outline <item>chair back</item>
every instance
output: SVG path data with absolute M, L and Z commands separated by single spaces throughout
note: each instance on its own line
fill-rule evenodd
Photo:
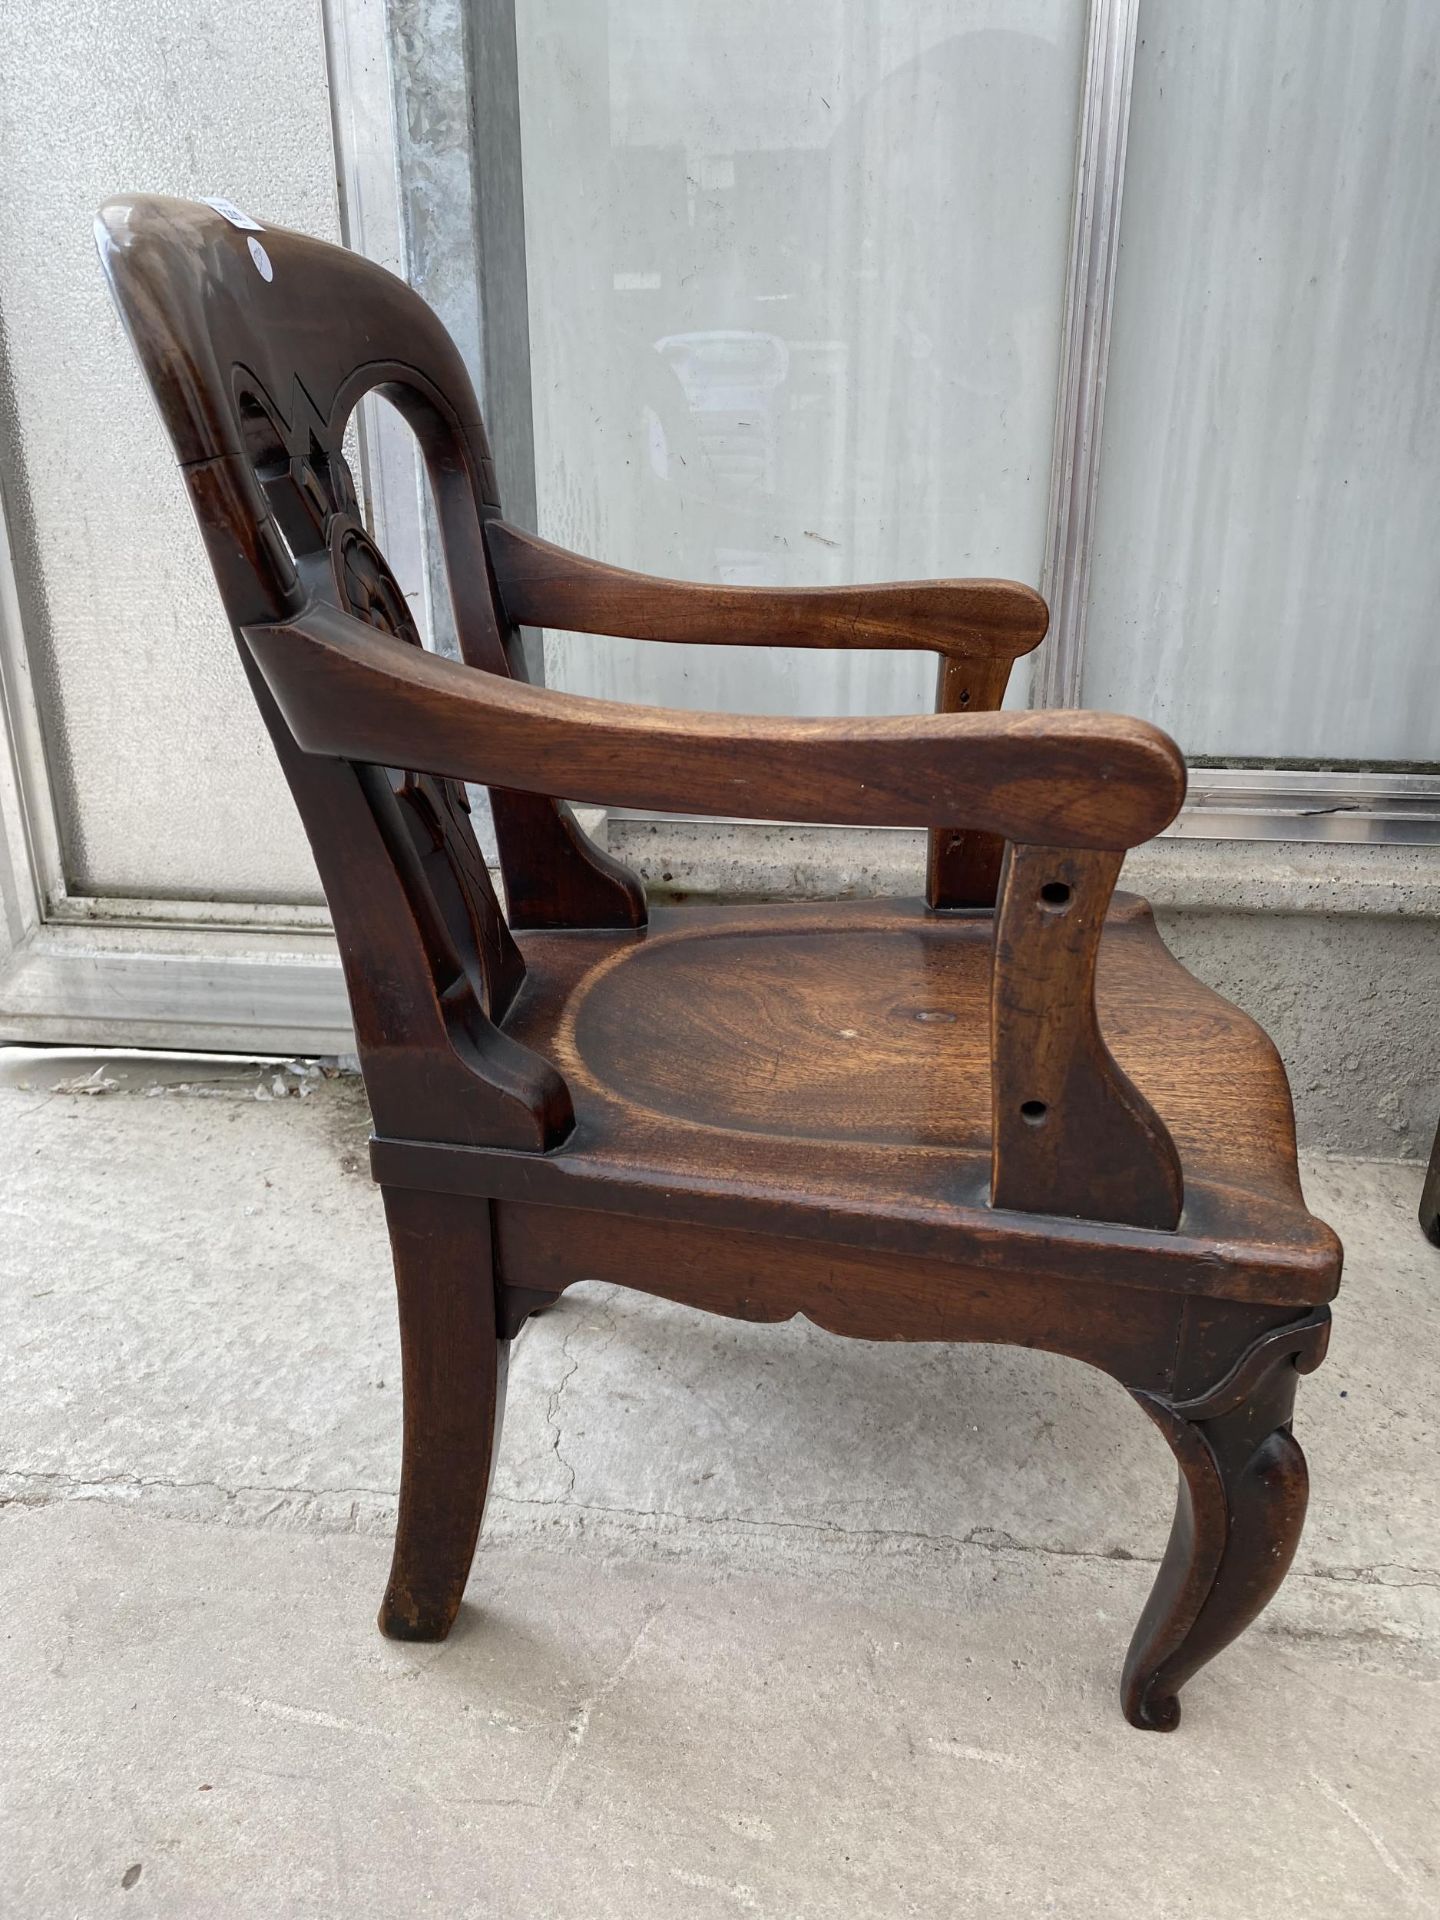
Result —
M 575 1125 L 569 1092 L 553 1064 L 514 1041 L 501 1025 L 525 973 L 510 927 L 638 928 L 646 916 L 640 883 L 583 838 L 557 790 L 609 804 L 867 825 L 924 825 L 1010 847 L 994 924 L 991 998 L 992 1204 L 1171 1229 L 1183 1205 L 1182 1169 L 1167 1130 L 1107 1052 L 1093 997 L 1101 933 L 1123 854 L 1172 819 L 1184 793 L 1184 764 L 1174 744 L 1145 723 L 1092 714 L 943 713 L 926 720 L 767 721 L 614 706 L 525 686 L 519 643 L 494 571 L 517 546 L 513 529 L 495 542 L 500 506 L 483 424 L 463 363 L 438 318 L 404 283 L 357 255 L 208 204 L 138 197 L 109 203 L 97 223 L 102 262 L 176 451 L 250 681 L 305 823 L 335 923 L 376 1127 L 392 1137 L 541 1152 L 561 1144 Z M 361 519 L 344 440 L 357 403 L 376 391 L 413 427 L 430 479 L 459 647 L 466 666 L 426 657 L 403 593 Z M 946 609 L 956 632 L 928 636 L 962 672 L 1024 652 L 1044 630 L 1044 603 L 1011 582 L 968 582 L 857 590 L 807 599 L 827 637 L 872 645 L 878 600 L 909 611 L 881 643 L 913 639 L 915 609 Z M 594 630 L 642 632 L 681 609 L 699 639 L 723 640 L 737 613 L 753 626 L 796 616 L 795 594 L 750 596 L 737 607 L 718 590 L 639 582 L 583 562 Z M 510 912 L 507 926 L 471 827 L 462 774 L 488 782 Z M 520 567 L 553 574 L 556 559 L 530 541 Z M 614 625 L 617 593 L 632 615 Z
M 344 445 L 358 402 L 378 391 L 413 429 L 430 479 L 459 647 L 470 665 L 525 678 L 518 633 L 506 626 L 487 563 L 482 523 L 500 511 L 494 468 L 481 415 L 461 355 L 428 305 L 398 278 L 349 250 L 251 221 L 235 209 L 147 195 L 109 202 L 96 221 L 102 265 L 177 456 L 232 627 L 275 623 L 320 600 L 418 647 L 421 635 L 393 572 L 364 525 Z M 423 773 L 322 760 L 299 751 L 243 644 L 242 658 L 310 837 L 342 948 L 367 1081 L 381 1051 L 428 1043 L 416 1009 L 431 1006 L 429 1042 L 450 1056 L 442 1077 L 463 1087 L 465 1058 L 504 1040 L 494 1031 L 525 972 L 489 878 L 461 783 Z M 643 893 L 635 880 L 582 838 L 564 804 L 542 794 L 492 793 L 501 863 L 516 925 L 643 924 Z M 416 1137 L 456 1137 L 456 1123 L 397 1095 L 387 1122 Z M 494 1142 L 492 1102 L 482 1097 L 470 1131 Z M 569 1103 L 553 1088 L 548 1103 L 563 1115 Z M 513 1144 L 537 1144 L 530 1124 Z M 385 1070 L 371 1093 L 385 1103 Z

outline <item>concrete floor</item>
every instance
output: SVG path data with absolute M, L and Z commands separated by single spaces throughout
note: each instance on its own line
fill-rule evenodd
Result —
M 89 1073 L 12 1069 L 0 1097 L 5 1229 L 0 1239 L 0 1589 L 0 1912 L 7 1916 L 627 1916 L 1183 1915 L 1205 1920 L 1440 1913 L 1440 1559 L 1434 1502 L 1440 1259 L 1414 1228 L 1419 1167 L 1312 1160 L 1306 1187 L 1347 1243 L 1349 1267 L 1328 1365 L 1301 1388 L 1297 1427 L 1311 1459 L 1315 1498 L 1296 1573 L 1262 1623 L 1191 1685 L 1175 1736 L 1134 1733 L 1115 1704 L 1119 1665 L 1169 1524 L 1173 1471 L 1162 1441 L 1116 1387 L 1076 1364 L 1013 1350 L 847 1344 L 801 1324 L 750 1328 L 600 1287 L 578 1289 L 516 1342 L 499 1476 L 462 1623 L 445 1647 L 392 1646 L 374 1632 L 398 1477 L 398 1360 L 380 1208 L 364 1164 L 365 1111 L 353 1085 L 223 1073 L 185 1091 L 137 1069 L 101 1070 L 98 1093 L 52 1090 Z

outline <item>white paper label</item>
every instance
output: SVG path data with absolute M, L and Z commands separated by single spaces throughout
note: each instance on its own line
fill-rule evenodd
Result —
M 203 203 L 208 205 L 234 227 L 242 231 L 259 232 L 264 230 L 262 225 L 247 215 L 231 201 L 222 197 L 206 197 Z
M 247 243 L 252 259 L 258 271 L 266 282 L 272 282 L 274 275 L 273 265 L 265 247 L 251 235 Z

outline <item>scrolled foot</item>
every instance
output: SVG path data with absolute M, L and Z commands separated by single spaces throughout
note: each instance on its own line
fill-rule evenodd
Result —
M 1178 1728 L 1181 1718 L 1181 1708 L 1178 1696 L 1174 1694 L 1158 1694 L 1147 1690 L 1128 1717 L 1131 1724 L 1143 1730 L 1170 1732 Z

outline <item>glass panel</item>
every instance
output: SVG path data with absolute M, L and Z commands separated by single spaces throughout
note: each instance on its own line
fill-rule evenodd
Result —
M 810 584 L 979 574 L 1039 581 L 1043 548 L 1085 22 L 1084 0 L 794 0 L 736 0 L 722 8 L 695 0 L 520 0 L 517 10 L 539 525 L 543 535 L 615 563 L 667 575 L 740 584 Z M 550 678 L 574 690 L 676 705 L 810 713 L 921 710 L 933 704 L 934 664 L 927 656 L 736 651 L 551 636 Z
M 103 198 L 126 189 L 231 198 L 259 219 L 339 238 L 321 15 L 311 0 L 232 0 L 224 9 L 139 0 L 114 8 L 23 1 L 6 9 L 0 41 L 0 177 L 8 182 L 0 257 L 0 438 L 5 496 L 70 890 L 88 893 L 315 901 L 321 896 L 306 840 L 244 678 L 171 452 L 107 293 L 92 241 L 92 219 Z
M 1440 496 L 1440 231 L 1433 184 L 1440 175 L 1440 10 L 1428 1 L 1342 5 L 1330 0 L 1142 0 L 1084 676 L 1085 703 L 1146 714 L 1170 729 L 1190 755 L 1240 758 L 1434 760 L 1434 626 L 1440 581 L 1436 512 Z

